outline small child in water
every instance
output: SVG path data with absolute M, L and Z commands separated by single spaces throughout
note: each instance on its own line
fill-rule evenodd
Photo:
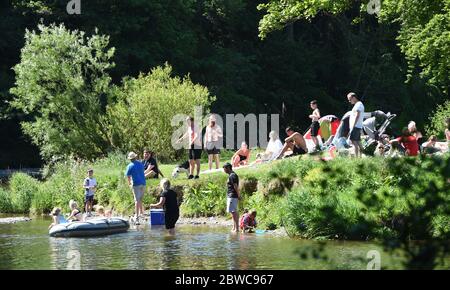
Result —
M 257 214 L 255 210 L 251 210 L 250 212 L 247 210 L 246 209 L 243 215 L 240 220 L 240 228 L 244 234 L 246 232 L 251 232 L 255 229 L 257 225 L 256 216 Z
M 67 221 L 61 213 L 61 209 L 59 207 L 55 207 L 50 214 L 51 215 L 53 219 L 53 223 L 50 224 L 49 229 L 50 229 L 54 226 L 58 224 L 64 223 L 68 222 Z

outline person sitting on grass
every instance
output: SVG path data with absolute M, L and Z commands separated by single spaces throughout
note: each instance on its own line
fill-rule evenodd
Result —
M 393 147 L 394 148 L 402 152 L 407 156 L 417 156 L 419 153 L 419 145 L 416 138 L 412 135 L 411 134 L 407 127 L 405 127 L 402 131 L 402 136 L 390 141 L 390 145 L 391 143 Z
M 164 177 L 158 166 L 158 165 L 157 161 L 155 157 L 155 153 L 152 151 L 145 149 L 144 152 L 144 158 L 143 162 L 144 168 L 144 174 L 146 178 L 153 178 L 158 179 L 160 174 L 162 178 L 163 177 Z
M 431 135 L 428 140 L 428 141 L 422 144 L 422 147 L 423 153 L 428 154 L 432 154 L 436 153 L 440 151 L 440 149 L 436 147 L 437 138 L 435 135 Z
M 78 209 L 78 205 L 76 201 L 72 200 L 70 200 L 69 203 L 69 207 L 71 211 L 71 213 L 67 219 L 67 220 L 71 221 L 69 220 L 79 221 L 83 221 L 83 217 L 81 211 Z
M 282 149 L 283 149 L 283 145 L 280 140 L 277 132 L 272 130 L 269 134 L 269 140 L 266 149 L 263 153 L 259 153 L 256 155 L 256 159 L 255 163 L 260 163 L 266 161 L 270 161 L 276 159 L 279 155 Z
M 164 207 L 165 213 L 165 226 L 171 236 L 175 234 L 175 225 L 179 217 L 179 207 L 176 192 L 170 188 L 170 181 L 165 178 L 160 181 L 160 186 L 163 190 L 160 195 L 160 200 L 158 203 L 150 205 L 150 208 Z
M 49 225 L 49 229 L 50 229 L 54 226 L 58 224 L 65 223 L 67 223 L 67 221 L 61 213 L 61 209 L 58 207 L 54 207 L 50 214 L 52 217 L 53 221 L 54 222 Z
M 285 143 L 277 159 L 281 159 L 284 155 L 285 151 L 292 150 L 292 156 L 299 155 L 303 155 L 308 153 L 308 148 L 307 150 L 306 142 L 302 134 L 296 132 L 291 128 L 289 127 L 285 129 L 288 136 L 285 140 Z
M 255 210 L 252 210 L 249 212 L 246 210 L 240 220 L 240 228 L 242 232 L 242 233 L 249 232 L 249 233 L 254 231 L 255 230 L 257 225 L 256 216 L 257 214 Z
M 250 157 L 250 151 L 248 148 L 248 146 L 245 141 L 243 143 L 242 141 L 241 148 L 236 152 L 235 152 L 231 159 L 231 162 L 233 167 L 238 167 L 242 165 L 247 165 L 249 161 Z
M 269 134 L 269 140 L 265 153 L 266 156 L 268 156 L 268 160 L 272 160 L 278 157 L 279 154 L 283 148 L 283 145 L 280 140 L 279 137 L 278 133 L 275 131 L 271 131 Z

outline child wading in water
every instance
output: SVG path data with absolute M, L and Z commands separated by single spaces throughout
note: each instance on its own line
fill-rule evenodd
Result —
M 257 214 L 255 210 L 251 210 L 250 212 L 246 211 L 243 215 L 240 220 L 240 229 L 241 229 L 243 233 L 248 232 L 252 232 L 256 227 L 257 226 L 256 217 Z
M 318 105 L 316 100 L 314 100 L 310 102 L 310 106 L 313 111 L 311 115 L 308 117 L 312 119 L 311 132 L 311 138 L 315 145 L 315 151 L 320 151 L 320 148 L 317 136 L 318 136 L 318 132 L 320 127 L 319 121 L 320 117 L 320 112 L 318 108 Z

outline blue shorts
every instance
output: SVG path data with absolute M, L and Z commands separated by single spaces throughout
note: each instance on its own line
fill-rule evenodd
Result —
M 92 196 L 85 196 L 85 204 L 89 202 L 92 203 L 93 203 L 94 199 L 94 195 L 90 195 Z

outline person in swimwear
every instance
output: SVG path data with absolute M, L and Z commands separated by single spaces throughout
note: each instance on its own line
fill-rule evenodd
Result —
M 285 129 L 288 136 L 285 140 L 285 143 L 277 159 L 279 159 L 283 157 L 285 152 L 291 149 L 293 153 L 292 156 L 299 155 L 303 155 L 308 153 L 308 148 L 307 150 L 306 142 L 302 134 L 296 132 L 291 128 L 289 127 Z
M 320 112 L 318 108 L 318 104 L 316 100 L 314 100 L 310 102 L 310 106 L 313 111 L 309 116 L 309 119 L 310 117 L 312 121 L 311 128 L 311 138 L 314 143 L 316 151 L 320 151 L 320 147 L 318 139 L 318 134 L 320 127 L 319 118 L 320 120 Z
M 247 165 L 249 161 L 250 157 L 250 151 L 248 148 L 248 146 L 245 141 L 244 142 L 243 141 L 239 150 L 235 152 L 231 159 L 231 163 L 233 167 L 238 167 L 242 165 Z

